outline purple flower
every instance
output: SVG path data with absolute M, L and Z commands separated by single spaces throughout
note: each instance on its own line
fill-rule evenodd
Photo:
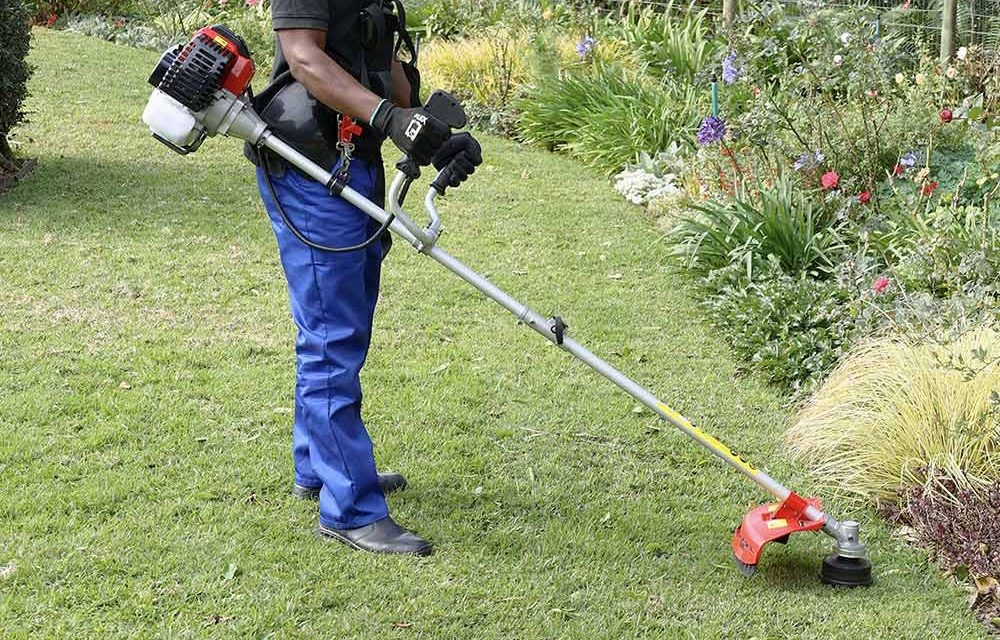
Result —
M 907 168 L 911 168 L 916 165 L 917 160 L 917 156 L 914 151 L 910 151 L 902 156 L 899 162 L 899 164 Z
M 596 40 L 588 34 L 579 41 L 576 47 L 576 52 L 582 59 L 588 56 L 596 44 Z
M 821 150 L 817 149 L 812 153 L 808 152 L 803 153 L 793 162 L 793 167 L 797 172 L 806 169 L 811 170 L 819 166 L 825 159 L 825 157 Z
M 726 135 L 726 126 L 724 122 L 720 117 L 710 116 L 703 119 L 696 135 L 697 142 L 702 145 L 707 145 L 721 140 Z
M 737 65 L 737 55 L 735 51 L 731 51 L 722 61 L 722 77 L 725 84 L 731 85 L 740 80 L 743 75 L 743 68 Z

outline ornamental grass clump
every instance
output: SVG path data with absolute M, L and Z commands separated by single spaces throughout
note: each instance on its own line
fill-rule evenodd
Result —
M 862 345 L 845 358 L 799 414 L 787 434 L 787 444 L 792 453 L 807 464 L 819 479 L 846 492 L 877 502 L 897 502 L 913 487 L 924 486 L 948 499 L 957 500 L 948 486 L 979 492 L 1000 478 L 1000 332 L 983 326 L 948 343 L 913 344 L 897 337 L 876 338 Z

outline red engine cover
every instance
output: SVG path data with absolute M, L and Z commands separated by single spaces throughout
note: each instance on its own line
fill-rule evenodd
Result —
M 222 84 L 222 88 L 236 96 L 242 95 L 247 89 L 255 72 L 254 62 L 248 57 L 242 54 L 238 45 L 211 27 L 205 27 L 196 32 L 196 37 L 201 35 L 205 36 L 232 54 L 232 61 L 228 66 Z

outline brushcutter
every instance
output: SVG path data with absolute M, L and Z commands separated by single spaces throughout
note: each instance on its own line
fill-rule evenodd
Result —
M 573 339 L 561 316 L 546 318 L 512 297 L 438 246 L 442 223 L 435 203 L 449 184 L 439 175 L 431 185 L 423 202 L 430 221 L 422 227 L 403 210 L 403 198 L 420 172 L 413 162 L 401 161 L 388 193 L 388 212 L 346 185 L 341 177 L 316 164 L 278 137 L 252 107 L 250 83 L 255 68 L 244 42 L 224 26 L 213 26 L 200 29 L 189 42 L 165 52 L 148 80 L 154 89 L 142 116 L 156 138 L 182 155 L 195 151 L 206 138 L 221 135 L 241 139 L 260 149 L 268 149 L 313 179 L 327 186 L 333 197 L 341 197 L 387 227 L 393 233 L 510 312 L 519 321 L 562 350 L 574 356 L 737 471 L 747 476 L 779 501 L 749 510 L 732 536 L 732 550 L 739 568 L 746 575 L 753 575 L 765 546 L 770 542 L 786 543 L 792 533 L 823 530 L 834 539 L 833 553 L 824 559 L 820 578 L 826 583 L 843 586 L 869 585 L 873 580 L 865 546 L 860 542 L 858 522 L 837 520 L 823 511 L 819 499 L 801 497 L 758 468 Z M 453 128 L 463 128 L 467 122 L 460 102 L 440 91 L 428 101 L 427 110 Z

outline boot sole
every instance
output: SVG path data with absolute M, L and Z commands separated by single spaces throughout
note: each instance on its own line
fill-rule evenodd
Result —
M 337 541 L 344 544 L 353 550 L 369 553 L 388 555 L 408 555 L 424 557 L 432 555 L 434 551 L 433 545 L 428 545 L 418 550 L 409 552 L 376 551 L 362 547 L 349 539 L 343 536 L 336 531 L 322 526 L 318 526 L 315 533 L 321 539 Z

